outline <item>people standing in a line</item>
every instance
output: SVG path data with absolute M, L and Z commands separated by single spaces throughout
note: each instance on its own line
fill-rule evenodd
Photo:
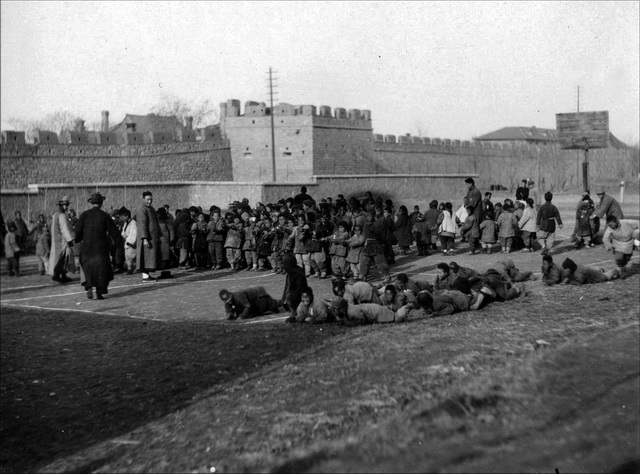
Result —
M 136 211 L 137 233 L 136 252 L 136 269 L 142 273 L 143 282 L 154 282 L 158 280 L 150 274 L 153 272 L 162 269 L 162 251 L 160 242 L 161 232 L 159 225 L 156 211 L 152 205 L 153 201 L 153 194 L 149 191 L 143 192 L 143 203 Z
M 103 295 L 108 293 L 109 282 L 114 278 L 110 255 L 110 249 L 115 244 L 121 244 L 122 240 L 119 230 L 110 215 L 101 209 L 105 198 L 99 193 L 93 193 L 87 201 L 92 204 L 92 208 L 82 213 L 75 226 L 75 241 L 82 244 L 80 252 L 80 266 L 84 277 L 81 283 L 86 289 L 88 299 L 93 299 L 93 288 L 96 288 L 96 298 L 100 300 L 105 299 Z
M 562 221 L 557 207 L 551 203 L 554 195 L 550 192 L 545 192 L 545 204 L 541 206 L 537 214 L 536 224 L 539 230 L 537 237 L 542 247 L 541 254 L 546 255 L 549 253 L 555 241 L 556 222 L 560 230 L 563 226 Z
M 48 272 L 52 276 L 52 280 L 62 283 L 66 283 L 73 280 L 67 276 L 69 266 L 74 267 L 73 251 L 75 236 L 67 215 L 67 211 L 70 203 L 68 196 L 63 196 L 58 203 L 58 210 L 52 215 L 51 234 L 51 246 Z

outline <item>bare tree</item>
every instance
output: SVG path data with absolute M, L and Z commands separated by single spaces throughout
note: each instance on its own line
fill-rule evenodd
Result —
M 71 112 L 62 110 L 49 113 L 44 117 L 40 119 L 24 119 L 16 117 L 12 117 L 8 119 L 8 123 L 17 131 L 24 131 L 28 141 L 33 140 L 37 131 L 50 131 L 59 135 L 63 132 L 73 130 L 77 120 L 82 120 L 81 117 Z
M 201 127 L 215 123 L 218 119 L 218 114 L 217 110 L 208 99 L 200 101 L 195 101 L 189 104 L 187 101 L 172 94 L 163 94 L 158 104 L 151 109 L 152 113 L 165 116 L 176 116 L 179 121 L 184 124 L 186 117 L 193 116 L 193 124 L 194 128 Z

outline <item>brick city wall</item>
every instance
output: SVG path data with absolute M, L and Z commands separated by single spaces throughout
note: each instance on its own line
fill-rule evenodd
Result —
M 3 144 L 0 150 L 1 170 L 1 185 L 3 189 L 15 189 L 26 188 L 29 184 L 48 183 L 86 183 L 148 181 L 234 181 L 229 144 L 223 141 L 218 143 L 212 142 L 184 142 L 130 146 L 114 145 L 27 145 Z
M 327 119 L 323 117 L 314 117 L 313 140 L 314 154 L 313 175 L 340 174 L 358 174 L 389 173 L 387 167 L 382 164 L 380 160 L 376 160 L 373 145 L 373 135 L 370 121 L 356 120 L 345 120 Z
M 574 150 L 562 150 L 556 145 L 521 145 L 459 142 L 452 140 L 428 139 L 431 143 L 411 143 L 416 137 L 400 137 L 404 143 L 390 142 L 386 141 L 389 137 L 396 142 L 396 136 L 386 136 L 383 142 L 380 135 L 376 135 L 376 140 L 373 144 L 375 162 L 379 169 L 387 169 L 389 173 L 452 174 L 477 174 L 479 187 L 487 189 L 492 185 L 501 185 L 514 192 L 522 179 L 529 178 L 536 180 L 538 175 L 538 158 L 540 163 L 541 189 L 555 191 L 579 190 L 582 185 L 582 163 L 584 159 L 584 152 Z M 637 149 L 627 149 L 623 150 L 608 148 L 590 150 L 589 155 L 591 188 L 612 181 L 627 180 L 631 189 L 638 189 L 639 154 Z
M 273 171 L 272 143 L 271 134 L 271 117 L 265 116 L 245 116 L 236 117 L 227 117 L 225 121 L 225 136 L 230 142 L 233 167 L 234 180 L 259 182 L 272 181 Z M 276 155 L 276 178 L 278 182 L 296 182 L 309 179 L 313 172 L 313 144 L 311 130 L 311 117 L 305 116 L 274 116 L 275 149 Z

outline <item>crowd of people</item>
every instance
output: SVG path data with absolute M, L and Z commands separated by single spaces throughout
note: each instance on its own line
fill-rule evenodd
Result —
M 308 288 L 306 278 L 333 278 L 355 284 L 378 278 L 390 281 L 390 266 L 395 263 L 396 253 L 406 255 L 414 244 L 419 257 L 438 252 L 447 257 L 463 251 L 470 254 L 540 250 L 542 256 L 550 256 L 554 247 L 556 227 L 562 228 L 563 223 L 551 192 L 545 192 L 542 205 L 532 181 L 527 179 L 516 191 L 516 200 L 493 203 L 490 191 L 482 194 L 472 178 L 467 178 L 467 194 L 456 212 L 451 202 L 432 201 L 423 213 L 417 205 L 410 214 L 407 208 L 368 193 L 362 198 L 338 196 L 315 200 L 303 185 L 298 195 L 272 203 L 258 203 L 253 208 L 247 199 L 231 203 L 223 209 L 215 204 L 207 208 L 192 206 L 171 211 L 170 205 L 154 208 L 152 192 L 144 192 L 140 206 L 132 210 L 122 206 L 109 214 L 102 210 L 104 196 L 95 192 L 88 200 L 92 208 L 79 216 L 71 209 L 68 197 L 62 197 L 50 220 L 42 213 L 34 225 L 28 226 L 18 210 L 6 226 L 5 247 L 9 275 L 20 275 L 19 256 L 27 247 L 27 238 L 31 236 L 39 262 L 39 272 L 62 284 L 69 282 L 68 272 L 78 273 L 90 299 L 95 287 L 98 299 L 103 299 L 114 273 L 141 273 L 144 283 L 157 281 L 154 272 L 160 271 L 160 277 L 169 276 L 171 268 L 215 271 L 227 268 L 233 271 L 270 272 L 287 275 L 287 282 L 304 276 L 304 285 L 293 282 L 297 289 Z M 597 207 L 587 191 L 577 204 L 573 237 L 576 247 L 597 245 L 600 222 L 604 217 L 608 227 L 604 235 L 604 245 L 614 252 L 619 276 L 626 277 L 626 267 L 638 237 L 638 221 L 625 220 L 619 204 L 602 190 L 598 190 L 600 201 Z M 279 300 L 295 313 L 301 301 L 288 302 L 285 295 Z M 439 291 L 444 289 L 436 286 L 433 298 L 437 306 L 441 300 Z M 486 301 L 485 294 L 479 290 L 475 298 Z M 262 305 L 273 309 L 273 301 L 265 301 Z M 252 298 L 266 298 L 259 290 Z M 481 283 L 475 281 L 466 294 Z M 313 295 L 307 293 L 307 300 L 313 302 Z M 225 293 L 224 301 L 233 297 Z M 493 288 L 484 280 L 484 287 Z M 448 287 L 446 291 L 461 291 Z M 379 274 L 373 275 L 374 266 Z

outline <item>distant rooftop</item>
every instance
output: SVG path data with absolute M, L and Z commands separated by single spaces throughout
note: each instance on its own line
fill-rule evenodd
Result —
M 547 129 L 535 127 L 517 127 L 505 127 L 478 137 L 473 138 L 476 141 L 501 141 L 516 142 L 539 143 L 554 143 L 558 141 L 558 134 L 556 129 Z M 610 132 L 609 139 L 609 146 L 618 149 L 625 149 L 629 147 Z
M 175 133 L 179 130 L 183 130 L 184 126 L 179 121 L 176 116 L 162 116 L 154 114 L 140 115 L 127 114 L 121 123 L 110 128 L 110 132 L 121 132 L 134 131 L 126 125 L 128 124 L 135 124 L 135 132 L 146 134 L 148 132 L 171 132 Z
M 557 133 L 555 129 L 546 129 L 534 127 L 517 127 L 506 127 L 475 138 L 476 141 L 511 141 L 544 142 L 557 141 Z

